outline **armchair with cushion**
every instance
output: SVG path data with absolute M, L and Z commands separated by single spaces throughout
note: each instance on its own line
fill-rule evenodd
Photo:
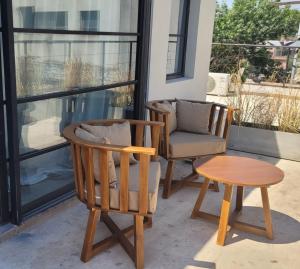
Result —
M 86 262 L 99 253 L 119 242 L 135 264 L 137 269 L 142 269 L 144 265 L 144 228 L 150 227 L 152 223 L 152 216 L 156 211 L 158 189 L 160 176 L 160 163 L 156 161 L 158 150 L 160 129 L 164 124 L 160 122 L 150 122 L 134 120 L 100 120 L 70 125 L 64 131 L 64 135 L 71 144 L 74 168 L 76 193 L 80 201 L 86 204 L 90 212 L 80 260 Z M 110 212 L 133 215 L 134 225 L 121 230 L 109 216 Z M 113 235 L 97 243 L 94 243 L 97 222 L 101 218 Z M 152 147 L 144 147 L 144 135 L 146 127 L 151 128 Z M 131 129 L 135 129 L 135 145 L 131 146 Z M 134 246 L 127 238 L 134 234 Z
M 191 174 L 179 180 L 173 180 L 173 171 L 176 160 L 194 160 L 200 157 L 208 155 L 223 154 L 226 152 L 227 142 L 228 137 L 233 115 L 233 108 L 224 105 L 213 103 L 190 100 L 178 100 L 160 100 L 148 102 L 146 106 L 150 113 L 150 117 L 151 121 L 159 121 L 166 124 L 162 128 L 162 133 L 160 141 L 159 155 L 166 159 L 168 163 L 165 179 L 161 180 L 164 186 L 163 194 L 163 198 L 167 198 L 173 193 L 185 186 L 197 187 L 201 187 L 202 183 L 194 181 L 199 177 L 193 169 Z M 219 192 L 218 182 L 213 182 L 209 188 Z

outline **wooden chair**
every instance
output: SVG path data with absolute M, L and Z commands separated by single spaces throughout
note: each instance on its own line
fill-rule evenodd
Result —
M 189 160 L 193 161 L 200 157 L 207 155 L 221 154 L 226 151 L 227 141 L 229 135 L 229 131 L 232 121 L 234 109 L 220 104 L 213 103 L 210 114 L 209 129 L 210 135 L 204 135 L 198 134 L 199 140 L 196 137 L 196 141 L 190 143 L 202 143 L 201 145 L 205 146 L 205 143 L 209 142 L 213 139 L 217 143 L 224 143 L 222 151 L 214 150 L 207 152 L 203 155 L 202 153 L 198 154 L 197 152 L 185 153 L 183 155 L 173 154 L 170 148 L 178 145 L 176 138 L 179 133 L 177 130 L 170 134 L 169 119 L 170 112 L 157 108 L 157 103 L 161 103 L 168 102 L 172 104 L 176 103 L 176 100 L 159 100 L 146 103 L 146 107 L 150 113 L 150 120 L 163 122 L 165 124 L 162 128 L 162 133 L 160 141 L 159 155 L 166 159 L 168 163 L 165 179 L 160 180 L 164 187 L 163 192 L 163 198 L 167 199 L 172 194 L 185 186 L 196 187 L 202 187 L 202 182 L 194 182 L 198 177 L 197 173 L 192 168 L 192 173 L 185 177 L 179 180 L 173 180 L 173 173 L 175 162 L 178 160 Z M 186 135 L 186 141 L 195 140 L 196 134 L 186 133 L 180 132 L 181 135 Z M 218 192 L 219 188 L 217 182 L 213 182 L 208 188 L 213 189 Z M 205 102 L 190 100 L 183 100 L 195 103 L 209 103 Z
M 157 203 L 157 192 L 153 194 L 150 202 L 150 182 L 151 170 L 156 163 L 157 183 L 157 190 L 158 189 L 160 174 L 160 168 L 159 163 L 154 161 L 157 159 L 159 141 L 160 129 L 164 124 L 160 122 L 150 122 L 134 120 L 128 120 L 130 124 L 135 130 L 135 145 L 130 147 L 105 144 L 98 144 L 80 139 L 75 134 L 76 129 L 81 124 L 74 124 L 67 127 L 63 132 L 65 136 L 71 144 L 72 153 L 74 168 L 76 192 L 80 201 L 86 204 L 89 211 L 89 215 L 83 247 L 81 255 L 81 260 L 85 262 L 89 261 L 92 257 L 119 242 L 130 257 L 135 262 L 136 268 L 141 269 L 144 265 L 144 229 L 152 226 L 152 216 L 155 210 L 149 211 L 151 202 Z M 120 153 L 119 179 L 117 188 L 112 189 L 109 184 L 108 159 L 108 152 L 116 152 Z M 133 215 L 134 225 L 121 230 L 109 216 L 109 212 L 114 212 Z M 113 235 L 97 243 L 94 243 L 96 225 L 100 217 L 112 233 Z M 101 184 L 95 184 L 93 162 L 93 154 L 98 150 Z M 147 126 L 151 127 L 152 141 L 152 147 L 144 147 L 144 133 Z M 99 121 L 84 122 L 93 125 L 111 125 L 115 123 L 122 123 L 126 120 L 103 120 Z M 138 169 L 135 172 L 138 189 L 137 191 L 130 189 L 133 181 L 131 169 Z M 129 154 L 134 153 L 139 164 L 133 165 L 129 165 Z M 133 211 L 131 205 L 133 194 L 136 199 L 137 206 Z M 127 238 L 134 234 L 134 244 L 133 246 Z M 112 205 L 112 198 L 119 202 L 117 205 Z

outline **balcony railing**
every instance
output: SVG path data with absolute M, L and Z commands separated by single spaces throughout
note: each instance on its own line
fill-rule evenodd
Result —
M 212 51 L 210 69 L 211 72 L 220 73 L 237 74 L 239 73 L 242 77 L 243 81 L 253 82 L 257 83 L 264 82 L 279 83 L 284 85 L 287 84 L 300 84 L 300 56 L 298 53 L 300 47 L 294 46 L 277 46 L 267 45 L 245 44 L 236 44 L 214 43 L 212 47 Z

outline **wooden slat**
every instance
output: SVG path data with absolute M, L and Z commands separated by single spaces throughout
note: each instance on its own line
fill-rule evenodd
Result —
M 150 111 L 150 119 L 151 121 L 155 121 L 156 119 L 156 113 L 154 111 Z
M 227 111 L 227 115 L 225 124 L 224 129 L 223 138 L 227 140 L 229 136 L 229 129 L 233 119 L 233 115 L 234 111 L 230 106 Z
M 109 167 L 108 160 L 108 152 L 105 150 L 99 150 L 99 162 L 100 172 L 101 186 L 100 191 L 101 189 L 101 209 L 107 211 L 109 210 L 109 176 L 108 165 Z
M 166 127 L 162 128 L 162 132 L 164 137 L 163 142 L 163 147 L 164 157 L 168 158 L 169 157 L 169 153 L 170 135 L 169 117 L 169 115 L 167 114 L 163 116 L 163 121 Z
M 148 155 L 143 154 L 142 153 L 140 157 L 140 161 L 139 182 L 139 214 L 144 215 L 146 215 L 148 211 L 148 181 L 149 167 L 149 163 L 150 159 Z
M 93 158 L 93 152 L 92 148 L 85 147 L 84 152 L 85 150 L 85 160 L 84 160 L 86 165 L 85 166 L 86 171 L 85 175 L 86 183 L 87 201 L 87 205 L 89 208 L 93 208 L 95 205 L 95 190 L 94 177 Z
M 139 147 L 143 147 L 144 145 L 144 125 L 138 125 L 140 124 L 136 125 L 136 146 Z
M 78 192 L 77 190 L 78 198 L 82 201 L 84 201 L 84 189 L 83 172 L 81 154 L 81 147 L 77 144 L 73 144 L 73 158 L 75 173 L 75 181 L 77 182 L 77 186 Z
M 120 158 L 120 211 L 123 212 L 128 212 L 128 206 L 129 208 L 128 199 L 129 194 L 128 191 L 129 171 L 129 154 L 125 153 L 121 153 Z
M 216 105 L 212 105 L 212 106 L 209 122 L 209 132 L 212 132 L 214 120 L 216 108 Z
M 219 111 L 217 123 L 216 128 L 215 134 L 216 136 L 220 136 L 221 135 L 222 127 L 224 121 L 223 121 L 225 110 L 222 106 Z
M 135 146 L 139 147 L 143 147 L 144 143 L 144 125 L 138 125 L 140 124 L 136 125 L 136 129 Z M 139 154 L 137 154 L 136 153 L 135 157 L 138 161 L 139 159 Z
M 159 152 L 158 153 L 160 138 L 160 127 L 158 126 L 154 126 L 152 127 L 151 128 L 151 144 L 152 148 L 155 148 L 156 150 L 155 154 L 156 155 L 152 156 L 152 160 L 156 160 L 158 156 Z

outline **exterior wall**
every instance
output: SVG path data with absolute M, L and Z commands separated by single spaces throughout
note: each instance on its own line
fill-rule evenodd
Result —
M 151 46 L 149 82 L 148 100 L 171 98 L 183 98 L 190 99 L 205 100 L 206 96 L 207 85 L 211 48 L 214 19 L 215 15 L 216 1 L 212 0 L 191 0 L 191 6 L 190 10 L 186 65 L 185 77 L 174 80 L 166 81 L 166 74 L 167 58 L 171 11 L 171 0 L 154 0 L 153 7 L 152 37 Z

